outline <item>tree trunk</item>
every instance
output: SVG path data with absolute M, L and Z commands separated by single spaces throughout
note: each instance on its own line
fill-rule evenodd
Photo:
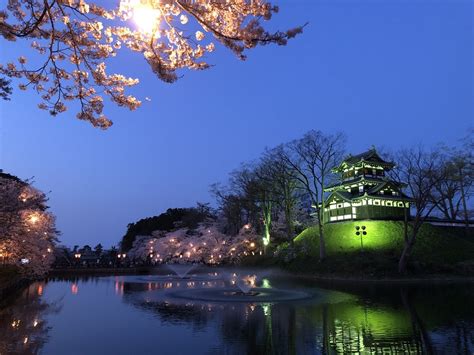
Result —
M 272 206 L 271 202 L 268 201 L 263 204 L 263 209 L 264 235 L 263 239 L 264 247 L 264 252 L 266 255 L 267 246 L 269 245 L 270 241 L 271 224 L 272 222 L 271 218 L 272 218 L 271 214 Z
M 292 215 L 293 205 L 291 193 L 289 186 L 285 185 L 285 216 L 287 232 L 287 236 L 290 242 L 291 244 L 293 240 L 293 213 Z
M 321 206 L 319 212 L 318 210 L 319 221 L 318 219 L 319 227 L 320 251 L 320 262 L 324 260 L 326 257 L 326 251 L 324 235 L 324 226 L 323 228 L 324 222 L 324 211 L 325 207 L 324 186 L 324 176 L 322 176 L 320 189 L 321 187 Z
M 405 244 L 403 251 L 398 264 L 398 272 L 403 275 L 404 274 L 406 274 L 409 257 L 411 250 L 410 244 Z
M 404 207 L 404 243 L 406 244 L 408 241 L 408 219 L 409 208 Z
M 415 225 L 413 228 L 412 234 L 408 241 L 406 241 L 401 256 L 399 260 L 398 268 L 398 272 L 401 274 L 405 274 L 407 270 L 407 267 L 408 263 L 414 244 L 415 244 L 415 240 L 418 229 Z
M 323 225 L 321 220 L 318 221 L 319 229 L 319 244 L 320 242 L 319 250 L 320 254 L 319 256 L 319 260 L 322 261 L 326 258 L 326 252 L 324 234 L 324 230 Z
M 465 192 L 464 187 L 464 183 L 462 170 L 463 169 L 459 168 L 460 180 L 460 184 L 461 196 L 463 208 L 465 223 L 465 228 L 466 234 L 468 233 L 469 225 L 469 219 L 467 207 Z

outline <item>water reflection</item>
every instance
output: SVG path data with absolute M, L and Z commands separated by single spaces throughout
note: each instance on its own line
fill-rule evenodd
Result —
M 258 286 L 265 289 L 300 290 L 313 294 L 312 298 L 288 302 L 215 302 L 173 298 L 178 290 L 219 289 L 231 286 L 230 282 L 214 275 L 206 281 L 202 275 L 193 279 L 161 279 L 154 276 L 123 276 L 52 281 L 33 285 L 10 307 L 0 311 L 0 353 L 36 353 L 40 351 L 47 354 L 64 353 L 63 344 L 83 343 L 86 338 L 90 346 L 84 353 L 91 354 L 154 353 L 158 343 L 162 354 L 184 353 L 203 354 L 317 354 L 340 353 L 377 353 L 390 354 L 411 353 L 472 354 L 474 350 L 474 285 L 424 287 L 334 286 L 315 287 L 315 283 L 275 276 L 262 277 Z M 68 311 L 64 311 L 50 300 L 66 294 L 61 302 Z M 56 332 L 60 325 L 69 327 L 68 331 Z M 186 343 L 187 348 L 176 349 Z M 78 316 L 85 317 L 75 323 Z M 150 343 L 143 339 L 154 339 Z
M 329 297 L 322 302 L 316 300 L 287 303 L 207 303 L 200 301 L 159 300 L 154 302 L 147 291 L 183 287 L 181 283 L 155 283 L 153 288 L 147 288 L 141 283 L 124 282 L 126 291 L 123 301 L 145 311 L 153 313 L 161 323 L 187 324 L 198 330 L 212 323 L 220 333 L 220 343 L 216 352 L 233 353 L 276 353 L 280 354 L 327 353 L 378 353 L 389 354 L 412 353 L 449 353 L 452 348 L 458 353 L 472 353 L 474 349 L 474 310 L 472 300 L 474 290 L 472 286 L 451 289 L 447 288 L 407 288 L 355 289 L 349 290 L 357 297 Z M 222 287 L 218 282 L 201 284 L 205 287 Z M 444 308 L 445 312 L 433 313 L 431 307 Z M 261 287 L 271 287 L 270 280 L 264 279 Z M 194 283 L 187 282 L 184 287 L 194 287 Z
M 39 352 L 48 339 L 48 334 L 50 329 L 46 320 L 47 315 L 59 312 L 61 308 L 58 303 L 50 304 L 41 299 L 44 283 L 36 283 L 31 285 L 22 292 L 15 303 L 9 307 L 0 309 L 0 354 L 35 354 Z

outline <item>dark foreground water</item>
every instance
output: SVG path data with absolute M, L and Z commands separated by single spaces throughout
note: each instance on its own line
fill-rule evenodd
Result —
M 269 272 L 259 275 L 260 294 L 250 301 L 243 301 L 228 291 L 236 289 L 228 280 L 229 271 L 210 274 L 204 271 L 184 281 L 160 276 L 132 276 L 94 277 L 62 280 L 56 279 L 31 285 L 10 307 L 0 310 L 0 354 L 22 353 L 61 354 L 306 354 L 333 353 L 378 353 L 389 354 L 412 353 L 474 354 L 474 285 L 462 285 L 385 287 L 379 286 L 340 286 L 334 287 L 286 277 Z M 268 301 L 272 296 L 284 298 L 292 294 L 297 300 Z M 221 297 L 230 297 L 228 302 L 220 301 Z M 284 293 L 273 293 L 282 289 Z

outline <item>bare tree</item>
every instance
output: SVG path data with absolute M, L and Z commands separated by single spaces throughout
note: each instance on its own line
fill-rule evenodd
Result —
M 436 209 L 441 213 L 444 218 L 451 220 L 455 220 L 459 218 L 464 209 L 464 216 L 467 215 L 467 201 L 469 197 L 470 188 L 472 184 L 472 163 L 467 160 L 463 153 L 455 149 L 447 147 L 442 147 L 441 151 L 445 154 L 440 154 L 441 164 L 446 174 L 445 179 L 438 181 L 434 188 L 432 202 L 436 204 Z
M 462 141 L 462 146 L 455 155 L 453 161 L 457 171 L 457 178 L 459 182 L 463 212 L 466 229 L 467 232 L 469 226 L 469 213 L 468 202 L 472 196 L 473 192 L 474 178 L 474 129 L 470 129 L 467 135 Z
M 402 274 L 406 273 L 407 264 L 415 244 L 418 233 L 422 225 L 431 214 L 441 199 L 436 193 L 435 186 L 445 179 L 446 174 L 441 163 L 440 157 L 438 152 L 427 152 L 420 145 L 419 147 L 399 151 L 396 155 L 397 166 L 393 171 L 392 176 L 397 179 L 399 183 L 407 185 L 408 192 L 412 199 L 412 207 L 414 214 L 411 218 L 405 217 L 404 247 L 401 256 L 399 260 L 398 271 Z
M 275 186 L 269 161 L 262 161 L 258 163 L 243 165 L 241 169 L 237 170 L 232 173 L 231 184 L 235 190 L 240 190 L 241 194 L 252 204 L 257 205 L 261 217 L 263 232 L 263 243 L 265 248 L 270 244 L 274 207 L 276 201 Z
M 474 158 L 473 153 L 474 145 L 472 131 L 461 141 L 462 145 L 456 147 L 442 146 L 438 149 L 445 174 L 445 178 L 439 181 L 435 186 L 435 195 L 432 202 L 436 204 L 436 208 L 445 218 L 450 220 L 463 219 L 467 229 L 469 226 L 469 203 L 472 196 L 474 176 Z
M 284 147 L 285 146 L 281 145 L 273 149 L 266 151 L 262 159 L 262 166 L 267 169 L 266 176 L 269 180 L 269 184 L 271 184 L 274 196 L 279 208 L 283 211 L 285 219 L 286 233 L 288 239 L 292 241 L 294 235 L 295 213 L 295 209 L 298 204 L 298 198 L 297 193 L 298 185 L 298 181 L 296 177 L 295 170 L 283 159 Z
M 281 159 L 294 171 L 294 176 L 298 180 L 300 188 L 304 189 L 308 195 L 315 211 L 315 215 L 319 230 L 319 255 L 320 261 L 324 260 L 326 256 L 324 233 L 323 213 L 325 206 L 324 188 L 331 178 L 331 169 L 338 164 L 344 154 L 346 138 L 343 133 L 330 134 L 326 135 L 320 131 L 311 130 L 300 139 L 291 142 L 287 144 L 280 154 Z

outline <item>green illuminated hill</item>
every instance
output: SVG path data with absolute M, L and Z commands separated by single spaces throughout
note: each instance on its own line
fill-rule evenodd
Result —
M 312 269 L 324 271 L 340 271 L 357 273 L 354 267 L 385 273 L 396 270 L 396 264 L 403 247 L 403 222 L 395 221 L 368 221 L 344 222 L 325 225 L 325 237 L 328 262 L 318 265 L 312 265 Z M 466 236 L 463 228 L 439 227 L 425 224 L 419 232 L 414 250 L 412 259 L 419 271 L 438 271 L 443 272 L 461 268 L 466 264 L 474 263 L 474 238 L 471 227 L 470 235 Z M 305 230 L 294 239 L 298 257 L 290 263 L 294 268 L 299 269 L 306 263 L 308 258 L 316 258 L 319 254 L 319 234 L 317 226 Z M 360 237 L 355 234 L 357 226 L 366 226 L 367 235 L 363 236 L 362 247 Z

